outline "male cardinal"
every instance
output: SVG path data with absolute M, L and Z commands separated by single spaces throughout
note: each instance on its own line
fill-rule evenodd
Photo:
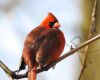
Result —
M 36 77 L 37 67 L 41 66 L 42 67 L 47 64 L 49 64 L 58 58 L 61 54 L 64 48 L 65 44 L 65 40 L 63 32 L 59 29 L 60 25 L 56 17 L 51 13 L 50 12 L 40 25 L 31 31 L 28 35 L 24 43 L 24 47 L 22 53 L 22 59 L 21 64 L 19 69 L 21 70 L 25 68 L 26 65 L 28 65 L 28 80 L 36 80 Z

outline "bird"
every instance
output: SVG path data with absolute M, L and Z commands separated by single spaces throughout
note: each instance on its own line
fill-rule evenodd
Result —
M 65 39 L 64 34 L 59 28 L 61 27 L 56 17 L 50 12 L 48 14 L 39 25 L 40 26 L 38 26 L 31 31 L 27 36 L 24 42 L 24 44 L 22 52 L 21 63 L 19 69 L 20 70 L 26 69 L 25 68 L 26 64 L 28 67 L 28 80 L 36 80 L 37 67 L 41 67 L 40 68 L 44 66 L 45 65 L 49 64 L 59 58 L 62 53 L 63 50 L 65 45 Z

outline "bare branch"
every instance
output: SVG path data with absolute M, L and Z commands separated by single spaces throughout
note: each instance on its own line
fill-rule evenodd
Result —
M 11 78 L 13 74 L 13 73 L 4 63 L 0 60 L 0 66 Z
M 96 30 L 96 16 L 97 6 L 98 0 L 94 0 L 94 4 L 92 13 L 91 17 L 90 30 L 89 34 L 88 39 L 91 39 L 93 37 L 94 33 L 95 33 L 99 34 L 98 33 Z M 86 46 L 85 51 L 86 52 L 83 64 L 79 77 L 79 80 L 80 80 L 81 77 L 86 66 L 87 55 L 89 46 Z
M 53 62 L 47 65 L 40 69 L 37 69 L 37 73 L 38 73 L 49 70 L 49 69 L 59 62 L 71 55 L 78 51 L 79 50 L 87 45 L 88 45 L 94 41 L 98 40 L 99 38 L 100 40 L 100 34 L 95 37 L 85 42 L 78 47 L 74 49 L 71 50 L 63 55 Z M 14 72 L 9 69 L 1 60 L 0 63 L 0 67 L 10 76 L 15 79 L 27 78 L 28 74 L 27 73 L 25 74 L 18 74 L 18 75 Z

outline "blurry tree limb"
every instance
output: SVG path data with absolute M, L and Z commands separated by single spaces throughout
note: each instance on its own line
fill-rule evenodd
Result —
M 90 30 L 88 37 L 88 39 L 91 39 L 95 33 L 99 34 L 96 30 L 96 16 L 97 6 L 98 0 L 94 0 L 94 3 L 91 16 Z M 85 48 L 85 52 L 86 52 L 85 56 L 82 67 L 79 77 L 79 80 L 80 80 L 81 77 L 83 73 L 86 66 L 87 57 L 88 51 L 89 46 L 87 45 Z
M 83 43 L 78 47 L 74 49 L 71 50 L 63 55 L 53 62 L 49 64 L 44 66 L 43 68 L 39 69 L 37 69 L 37 73 L 38 73 L 49 70 L 49 69 L 59 62 L 73 54 L 82 48 L 88 45 L 94 41 L 95 41 L 99 39 L 100 39 L 100 34 L 99 34 L 95 37 L 94 37 L 87 41 Z M 16 79 L 27 78 L 28 74 L 27 73 L 25 74 L 17 74 L 13 71 L 11 71 L 1 60 L 0 62 L 0 66 L 8 75 L 14 79 Z

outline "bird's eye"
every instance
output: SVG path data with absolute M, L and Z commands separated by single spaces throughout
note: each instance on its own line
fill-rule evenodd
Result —
M 49 26 L 52 28 L 54 24 L 54 22 L 49 22 Z

